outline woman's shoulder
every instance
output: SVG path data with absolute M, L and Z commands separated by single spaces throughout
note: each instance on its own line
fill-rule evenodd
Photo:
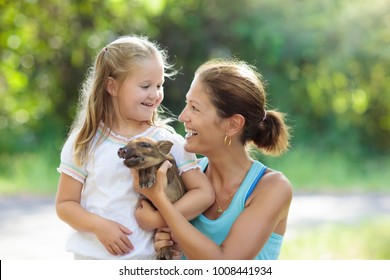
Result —
M 252 206 L 252 209 L 261 208 L 265 207 L 271 209 L 288 209 L 290 204 L 292 200 L 292 186 L 290 182 L 287 178 L 282 172 L 273 170 L 268 168 L 265 173 L 259 182 L 258 182 L 256 187 L 252 194 L 249 196 L 246 202 L 246 207 Z
M 281 197 L 282 196 L 287 199 L 292 197 L 292 185 L 288 178 L 281 172 L 268 168 L 261 179 L 258 183 L 256 188 L 257 192 L 266 193 L 273 196 L 274 195 Z
M 264 177 L 262 177 L 268 181 L 269 181 L 282 184 L 290 184 L 290 182 L 283 172 L 269 168 L 267 168 L 266 172 L 265 170 Z

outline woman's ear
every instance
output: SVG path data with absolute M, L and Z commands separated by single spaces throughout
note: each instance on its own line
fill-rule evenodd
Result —
M 108 93 L 112 96 L 117 96 L 118 87 L 118 83 L 117 82 L 114 78 L 110 77 L 108 77 L 108 79 L 106 89 Z
M 236 114 L 234 115 L 228 119 L 227 127 L 226 128 L 226 132 L 228 136 L 232 136 L 240 132 L 243 127 L 244 127 L 245 123 L 245 118 L 240 114 Z

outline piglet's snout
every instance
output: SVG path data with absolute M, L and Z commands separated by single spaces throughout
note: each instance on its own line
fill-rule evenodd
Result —
M 128 153 L 128 149 L 125 147 L 121 147 L 123 148 L 119 148 L 118 152 L 118 156 L 121 158 L 125 158 L 127 153 Z

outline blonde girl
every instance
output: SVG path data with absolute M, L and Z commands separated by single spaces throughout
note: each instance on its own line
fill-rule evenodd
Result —
M 60 175 L 56 200 L 57 215 L 73 229 L 66 243 L 67 250 L 74 253 L 75 259 L 152 259 L 156 256 L 153 241 L 154 229 L 162 227 L 166 225 L 160 214 L 156 211 L 146 216 L 134 214 L 139 196 L 134 190 L 132 174 L 117 154 L 118 149 L 132 139 L 142 136 L 146 136 L 159 140 L 171 140 L 174 144 L 171 151 L 176 160 L 187 190 L 183 198 L 175 203 L 175 208 L 188 219 L 196 217 L 214 202 L 214 194 L 209 182 L 197 164 L 195 155 L 184 150 L 184 138 L 173 131 L 157 114 L 164 96 L 163 89 L 164 79 L 174 74 L 172 67 L 168 64 L 166 52 L 148 38 L 139 36 L 124 36 L 110 43 L 99 52 L 83 86 L 79 112 L 61 152 Z

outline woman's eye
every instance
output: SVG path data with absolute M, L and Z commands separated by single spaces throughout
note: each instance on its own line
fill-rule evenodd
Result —
M 191 106 L 191 109 L 194 111 L 199 111 L 195 106 Z
M 145 86 L 141 86 L 141 88 L 146 89 L 150 88 L 149 87 L 149 85 L 143 85 Z

